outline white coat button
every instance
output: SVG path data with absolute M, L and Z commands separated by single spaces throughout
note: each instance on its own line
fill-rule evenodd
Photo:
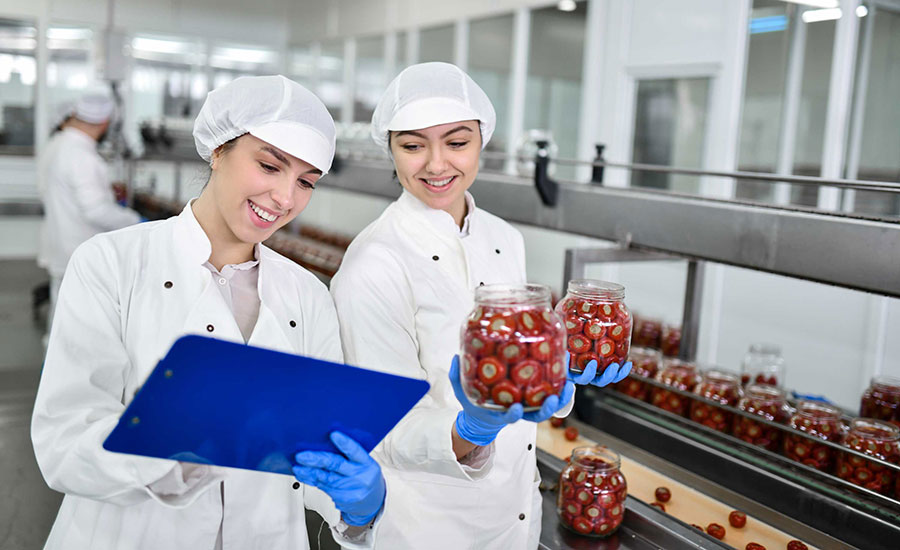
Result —
M 524 520 L 526 516 L 525 515 L 524 513 L 520 513 L 519 518 L 519 520 Z
M 219 278 L 218 282 L 219 282 L 220 285 L 225 285 L 227 282 L 228 281 L 224 278 Z
M 292 486 L 292 487 L 294 490 L 298 490 L 300 487 L 300 483 L 298 482 L 294 482 Z

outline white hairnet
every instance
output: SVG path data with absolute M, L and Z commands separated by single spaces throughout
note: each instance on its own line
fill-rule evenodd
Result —
M 73 114 L 77 119 L 90 124 L 100 124 L 107 121 L 112 117 L 115 107 L 113 100 L 105 94 L 99 93 L 89 93 L 80 97 L 76 103 Z
M 479 120 L 483 149 L 489 141 L 496 125 L 495 111 L 487 95 L 468 75 L 455 65 L 438 62 L 430 62 L 410 66 L 402 71 L 389 85 L 373 114 L 371 132 L 374 142 L 390 154 L 389 131 L 415 130 L 458 121 Z
M 209 163 L 215 148 L 246 133 L 250 134 L 299 159 L 305 161 L 326 174 L 331 167 L 335 148 L 335 128 L 333 119 L 322 102 L 311 92 L 299 84 L 282 76 L 268 76 L 241 77 L 209 93 L 194 123 L 193 135 L 198 154 Z

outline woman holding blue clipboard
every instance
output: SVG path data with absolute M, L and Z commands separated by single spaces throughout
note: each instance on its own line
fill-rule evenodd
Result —
M 426 378 L 432 385 L 428 394 L 388 435 L 372 455 L 382 464 L 391 496 L 384 513 L 376 547 L 385 550 L 436 548 L 499 550 L 538 548 L 541 520 L 541 500 L 536 463 L 536 423 L 571 411 L 574 383 L 605 385 L 626 377 L 631 366 L 613 364 L 595 380 L 596 362 L 592 361 L 578 379 L 568 383 L 562 395 L 547 398 L 541 410 L 525 413 L 517 403 L 504 413 L 483 410 L 470 403 L 460 388 L 457 354 L 461 326 L 471 308 L 475 287 L 495 283 L 525 284 L 525 251 L 522 235 L 506 221 L 477 208 L 469 190 L 478 172 L 480 153 L 489 140 L 497 122 L 490 100 L 477 84 L 458 67 L 444 63 L 425 63 L 405 68 L 388 87 L 372 117 L 372 139 L 390 155 L 404 193 L 354 239 L 331 286 L 341 325 L 341 334 L 347 361 L 405 376 Z
M 318 510 L 330 523 L 335 539 L 348 548 L 372 548 L 386 494 L 381 470 L 360 445 L 342 433 L 332 433 L 332 441 L 342 453 L 310 452 L 296 454 L 295 478 L 107 452 L 101 445 L 141 385 L 175 340 L 192 333 L 338 362 L 342 360 L 336 315 L 328 291 L 313 275 L 260 244 L 305 208 L 320 177 L 328 172 L 334 155 L 334 124 L 324 105 L 306 89 L 282 76 L 241 78 L 209 94 L 195 123 L 194 135 L 199 155 L 211 164 L 211 176 L 200 197 L 190 202 L 179 216 L 96 236 L 75 250 L 64 276 L 33 416 L 32 436 L 38 464 L 50 488 L 66 493 L 45 548 L 98 550 L 258 548 L 267 550 L 309 548 L 303 507 Z

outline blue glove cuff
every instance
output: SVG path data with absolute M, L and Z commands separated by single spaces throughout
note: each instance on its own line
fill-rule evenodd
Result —
M 493 442 L 502 427 L 491 426 L 480 423 L 475 419 L 465 414 L 464 410 L 459 412 L 455 423 L 457 434 L 463 439 L 479 446 L 486 446 Z
M 366 516 L 341 513 L 342 520 L 348 525 L 355 526 L 364 526 L 369 524 L 378 515 L 378 511 L 374 512 L 376 513 Z

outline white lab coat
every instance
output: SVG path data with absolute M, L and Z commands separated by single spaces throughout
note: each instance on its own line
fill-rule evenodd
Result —
M 172 461 L 105 452 L 100 446 L 144 381 L 178 336 L 193 333 L 244 343 L 238 325 L 204 263 L 210 255 L 210 243 L 188 205 L 179 216 L 96 236 L 81 246 L 73 255 L 63 281 L 32 421 L 32 437 L 38 464 L 50 488 L 66 493 L 45 548 L 88 550 L 213 550 L 221 522 L 223 529 L 223 549 L 295 550 L 309 548 L 303 506 L 318 510 L 332 526 L 343 525 L 331 499 L 317 489 L 299 484 L 291 476 L 209 467 L 173 491 L 160 494 L 147 486 L 179 474 L 181 466 Z M 310 273 L 264 246 L 259 246 L 259 317 L 248 344 L 336 361 L 342 360 L 336 315 L 326 287 Z M 335 537 L 351 548 L 370 548 L 379 522 L 357 544 Z
M 80 244 L 96 234 L 121 228 L 138 223 L 141 217 L 135 211 L 117 205 L 111 186 L 107 164 L 97 151 L 97 142 L 76 128 L 68 127 L 57 133 L 50 139 L 38 163 L 38 188 L 44 203 L 44 221 L 38 258 L 38 263 L 47 269 L 54 278 L 62 277 L 70 257 Z
M 491 447 L 491 458 L 478 471 L 459 464 L 452 450 L 451 429 L 461 408 L 447 380 L 452 356 L 458 352 L 462 322 L 473 307 L 474 288 L 482 283 L 525 283 L 525 256 L 522 235 L 505 221 L 477 208 L 469 214 L 469 236 L 462 238 L 450 214 L 430 208 L 406 191 L 353 240 L 331 285 L 341 327 L 341 336 L 347 363 L 426 380 L 433 386 L 425 398 L 392 430 L 372 455 L 381 463 L 392 500 L 387 504 L 376 547 L 385 550 L 422 549 L 487 550 L 536 549 L 540 532 L 541 500 L 535 454 L 536 424 L 522 421 L 504 428 Z

